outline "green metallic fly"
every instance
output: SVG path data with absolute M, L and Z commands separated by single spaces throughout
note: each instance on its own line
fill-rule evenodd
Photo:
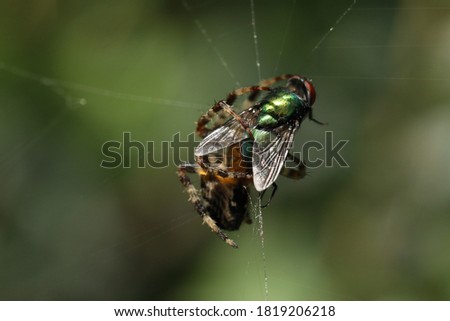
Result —
M 243 221 L 251 223 L 247 210 L 248 196 L 247 188 L 252 183 L 261 194 L 272 185 L 272 197 L 276 189 L 275 181 L 280 174 L 290 178 L 299 179 L 305 177 L 306 169 L 302 161 L 290 154 L 295 134 L 303 120 L 307 118 L 319 124 L 324 124 L 313 118 L 312 109 L 316 95 L 315 90 L 310 80 L 298 75 L 285 74 L 280 76 L 261 81 L 259 85 L 240 88 L 231 92 L 225 100 L 220 100 L 198 119 L 196 132 L 203 139 L 195 150 L 196 164 L 184 164 L 179 166 L 178 174 L 181 182 L 185 187 L 193 204 L 205 223 L 223 240 L 232 247 L 238 247 L 221 229 L 232 230 L 238 229 Z M 233 105 L 238 97 L 248 93 L 244 108 L 239 114 L 234 110 Z M 199 174 L 201 183 L 201 192 L 194 186 L 187 175 L 189 173 Z M 271 87 L 273 84 L 286 79 L 286 86 Z M 293 161 L 297 166 L 287 168 L 286 161 Z M 262 92 L 268 92 L 258 101 L 258 95 Z

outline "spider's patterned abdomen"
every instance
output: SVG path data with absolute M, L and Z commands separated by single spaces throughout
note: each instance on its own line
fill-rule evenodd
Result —
M 251 223 L 248 213 L 247 206 L 249 197 L 247 187 L 252 182 L 251 173 L 251 158 L 243 156 L 242 150 L 247 143 L 243 142 L 234 145 L 218 153 L 210 154 L 202 158 L 202 161 L 207 164 L 209 168 L 213 168 L 217 171 L 205 171 L 201 177 L 201 189 L 207 211 L 220 228 L 227 230 L 238 230 L 243 220 L 247 223 Z M 224 173 L 237 173 L 242 176 L 238 178 Z
M 212 173 L 209 173 L 201 177 L 201 184 L 202 196 L 205 201 L 206 209 L 211 217 L 217 224 L 221 228 L 227 230 L 237 230 L 244 220 L 248 223 L 252 223 L 248 216 L 247 204 L 248 202 L 248 192 L 245 185 L 234 183 L 223 183 L 224 179 Z

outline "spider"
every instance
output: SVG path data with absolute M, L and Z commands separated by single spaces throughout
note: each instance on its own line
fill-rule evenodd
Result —
M 247 207 L 249 196 L 248 187 L 253 184 L 261 197 L 269 186 L 273 188 L 268 204 L 272 198 L 277 188 L 275 181 L 280 174 L 293 179 L 302 179 L 306 174 L 306 167 L 302 161 L 289 153 L 293 143 L 293 138 L 301 123 L 306 117 L 319 124 L 323 124 L 312 117 L 312 106 L 315 100 L 315 90 L 310 80 L 298 75 L 285 74 L 261 81 L 258 85 L 239 88 L 234 90 L 223 100 L 218 101 L 207 112 L 200 116 L 197 122 L 196 132 L 202 140 L 195 150 L 195 164 L 182 164 L 178 166 L 178 176 L 196 210 L 206 225 L 226 243 L 235 248 L 239 246 L 221 230 L 238 230 L 242 222 L 251 223 Z M 238 97 L 247 94 L 247 98 L 243 105 L 242 111 L 236 112 L 233 105 Z M 200 176 L 200 190 L 194 186 L 187 174 L 196 174 Z M 287 85 L 275 87 L 271 85 L 287 79 Z M 257 101 L 260 92 L 267 92 L 263 98 Z M 287 161 L 293 162 L 296 166 L 286 166 Z

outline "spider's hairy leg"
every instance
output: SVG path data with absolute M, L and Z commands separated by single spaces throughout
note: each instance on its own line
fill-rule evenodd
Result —
M 286 160 L 292 162 L 294 166 L 291 166 L 287 167 L 285 163 L 285 165 L 282 169 L 280 173 L 282 175 L 289 178 L 298 180 L 304 178 L 306 175 L 306 167 L 302 160 L 295 156 L 290 153 L 288 153 Z
M 225 100 L 221 100 L 215 103 L 207 112 L 200 116 L 197 122 L 197 126 L 196 131 L 198 135 L 202 138 L 206 137 L 210 132 L 222 125 L 222 122 L 218 122 L 211 127 L 210 128 L 206 127 L 213 119 L 217 115 L 222 118 L 221 112 L 225 112 L 242 123 L 245 128 L 245 124 L 242 121 L 238 115 L 233 109 L 233 105 L 237 98 L 242 95 L 262 91 L 270 91 L 272 88 L 265 86 L 250 86 L 236 89 L 229 93 Z
M 229 93 L 225 101 L 228 105 L 233 105 L 236 99 L 240 96 L 248 93 L 252 93 L 262 91 L 269 91 L 272 89 L 268 86 L 264 86 L 256 85 L 257 86 L 252 86 L 244 87 L 236 89 Z
M 302 76 L 295 75 L 293 74 L 283 74 L 278 76 L 262 80 L 259 82 L 259 86 L 269 86 L 273 85 L 273 84 L 286 79 L 295 78 L 302 78 Z
M 196 132 L 198 136 L 202 139 L 209 135 L 211 132 L 220 127 L 227 121 L 230 115 L 223 109 L 217 111 L 211 110 L 214 108 L 210 108 L 209 110 L 198 119 L 197 124 Z
M 225 178 L 238 179 L 247 179 L 251 180 L 253 176 L 251 175 L 253 174 L 242 172 L 235 172 L 225 171 L 221 169 L 216 169 L 212 168 L 211 171 L 211 172 L 215 173 L 215 175 Z
M 190 179 L 187 174 L 190 173 L 199 173 L 202 169 L 198 165 L 192 164 L 183 164 L 178 166 L 178 175 L 181 183 L 185 188 L 189 196 L 189 201 L 193 203 L 198 213 L 201 217 L 204 223 L 210 227 L 212 231 L 218 235 L 223 241 L 229 245 L 234 248 L 238 248 L 238 245 L 232 240 L 219 228 L 214 220 L 210 216 L 207 212 L 204 203 L 203 199 L 200 194 L 198 190 L 192 183 Z

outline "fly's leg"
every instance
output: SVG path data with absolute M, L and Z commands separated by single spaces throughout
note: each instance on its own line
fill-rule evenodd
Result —
M 278 186 L 277 187 L 276 183 L 274 183 L 270 186 L 272 187 L 272 192 L 270 196 L 268 202 L 263 205 L 261 205 L 261 208 L 265 208 L 269 206 L 277 190 Z M 261 201 L 264 196 L 265 192 L 267 189 L 259 193 L 259 197 Z
M 204 223 L 209 226 L 214 233 L 220 237 L 223 241 L 229 245 L 234 248 L 238 248 L 238 245 L 232 240 L 219 228 L 214 220 L 210 216 L 206 210 L 203 199 L 200 194 L 199 190 L 193 185 L 189 177 L 188 178 L 188 173 L 198 173 L 203 170 L 197 165 L 191 164 L 183 164 L 178 166 L 178 175 L 181 183 L 185 188 L 189 196 L 189 201 L 193 203 L 197 212 L 201 217 Z
M 313 117 L 312 113 L 312 109 L 309 113 L 308 118 L 314 122 L 320 125 L 328 125 L 328 123 L 324 123 L 320 121 L 319 121 Z

